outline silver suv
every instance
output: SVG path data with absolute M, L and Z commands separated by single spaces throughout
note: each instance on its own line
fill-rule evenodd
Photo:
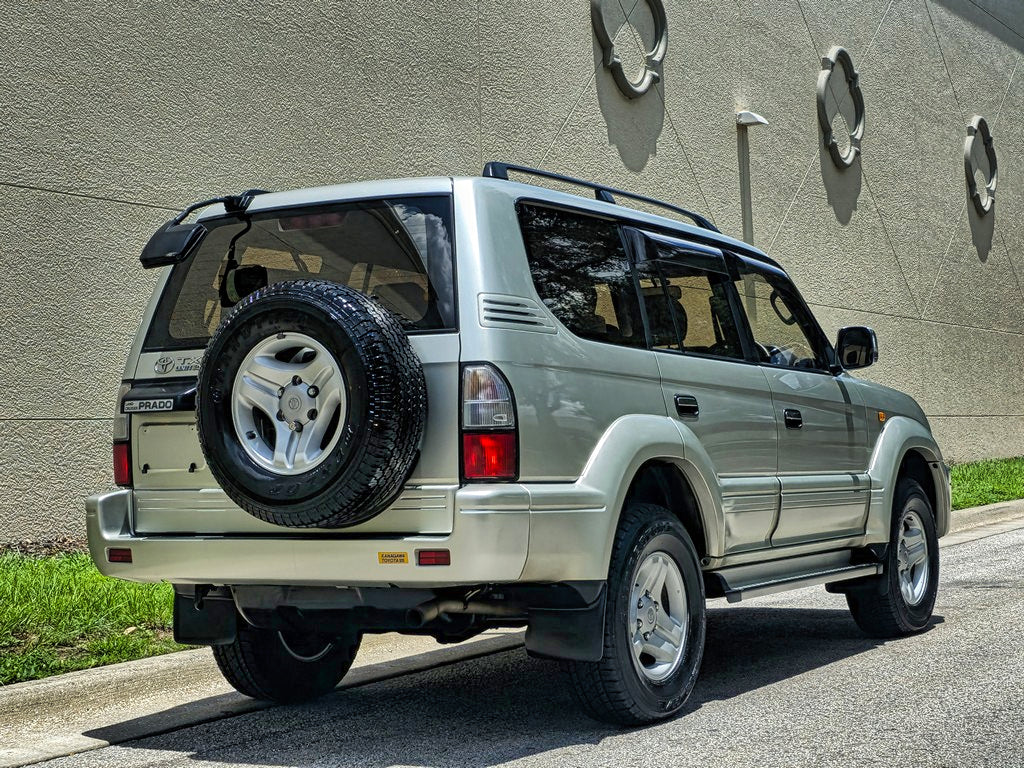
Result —
M 846 595 L 854 620 L 870 635 L 893 638 L 928 626 L 938 585 L 938 538 L 948 531 L 950 512 L 948 473 L 922 410 L 909 396 L 847 374 L 877 359 L 875 334 L 866 327 L 843 328 L 832 346 L 783 269 L 762 252 L 722 234 L 701 216 L 654 200 L 540 171 L 491 162 L 480 177 L 380 181 L 277 193 L 253 191 L 193 205 L 155 234 L 142 253 L 143 267 L 165 266 L 128 359 L 117 408 L 113 449 L 117 490 L 87 500 L 91 554 L 103 574 L 136 581 L 169 581 L 175 586 L 174 634 L 182 643 L 209 644 L 228 681 L 248 696 L 277 701 L 300 701 L 330 691 L 347 672 L 363 634 L 396 631 L 459 642 L 492 627 L 526 626 L 526 649 L 533 655 L 564 660 L 580 702 L 592 716 L 627 725 L 665 718 L 681 710 L 697 679 L 704 644 L 706 597 L 737 600 L 820 583 Z M 588 191 L 592 198 L 508 180 L 509 171 Z M 671 219 L 621 205 L 617 200 L 667 210 Z

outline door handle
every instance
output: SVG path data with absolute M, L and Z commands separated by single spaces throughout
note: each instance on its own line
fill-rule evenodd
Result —
M 693 396 L 681 394 L 676 394 L 674 398 L 675 407 L 678 415 L 684 417 L 690 417 L 695 418 L 699 416 L 699 405 L 697 399 Z
M 799 410 L 793 409 L 784 409 L 784 418 L 786 429 L 801 429 L 803 425 L 802 416 Z

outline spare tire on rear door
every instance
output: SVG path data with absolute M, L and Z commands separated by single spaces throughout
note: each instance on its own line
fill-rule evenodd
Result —
M 397 317 L 373 300 L 347 286 L 321 281 L 293 281 L 274 284 L 245 297 L 222 322 L 208 344 L 198 376 L 196 411 L 199 440 L 211 471 L 227 495 L 250 514 L 280 526 L 339 528 L 364 522 L 387 508 L 400 493 L 417 459 L 426 417 L 426 389 L 422 367 Z

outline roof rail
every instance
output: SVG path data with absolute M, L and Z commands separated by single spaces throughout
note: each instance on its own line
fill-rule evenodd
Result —
M 716 232 L 721 231 L 706 218 L 690 210 L 649 197 L 611 187 L 548 171 L 518 165 L 492 161 L 486 164 L 482 173 L 484 177 L 508 180 L 508 172 L 511 171 L 555 180 L 592 189 L 596 199 L 607 203 L 616 204 L 615 195 L 643 202 L 669 210 L 687 217 L 702 228 Z

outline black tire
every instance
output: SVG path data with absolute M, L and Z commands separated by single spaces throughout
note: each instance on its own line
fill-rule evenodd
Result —
M 240 620 L 237 637 L 232 644 L 212 646 L 214 657 L 220 670 L 229 683 L 239 692 L 252 698 L 280 703 L 292 703 L 309 700 L 323 695 L 334 689 L 350 668 L 359 646 L 359 640 L 344 640 L 302 635 L 255 628 Z
M 608 579 L 609 600 L 606 612 L 604 634 L 604 656 L 599 662 L 568 662 L 567 666 L 576 698 L 584 710 L 595 719 L 619 725 L 638 725 L 671 717 L 682 709 L 696 682 L 703 654 L 706 629 L 704 588 L 697 553 L 689 536 L 679 521 L 665 508 L 650 504 L 634 504 L 626 509 L 620 522 L 613 548 Z M 633 582 L 640 564 L 654 552 L 667 553 L 675 563 L 685 585 L 688 625 L 681 658 L 675 670 L 663 681 L 652 682 L 641 673 L 634 659 L 627 627 Z
M 426 420 L 426 387 L 422 367 L 397 317 L 373 300 L 347 286 L 321 281 L 293 281 L 274 284 L 245 297 L 221 323 L 207 347 L 198 376 L 196 410 L 199 441 L 211 472 L 228 497 L 256 518 L 281 526 L 339 528 L 363 523 L 388 507 L 400 493 L 416 462 Z M 233 385 L 242 362 L 255 346 L 281 333 L 297 332 L 316 340 L 332 355 L 343 372 L 346 413 L 330 430 L 340 430 L 339 439 L 322 462 L 301 474 L 281 474 L 257 463 L 247 454 L 232 418 Z M 269 435 L 285 425 L 266 419 Z
M 939 576 L 939 550 L 932 507 L 925 492 L 917 482 L 907 477 L 898 482 L 895 495 L 889 545 L 886 554 L 883 573 L 859 583 L 847 592 L 847 601 L 855 622 L 868 635 L 879 638 L 894 638 L 916 633 L 928 628 L 936 599 Z M 921 599 L 912 605 L 904 598 L 899 579 L 899 542 L 904 516 L 909 511 L 915 512 L 921 522 L 927 549 L 927 583 Z

